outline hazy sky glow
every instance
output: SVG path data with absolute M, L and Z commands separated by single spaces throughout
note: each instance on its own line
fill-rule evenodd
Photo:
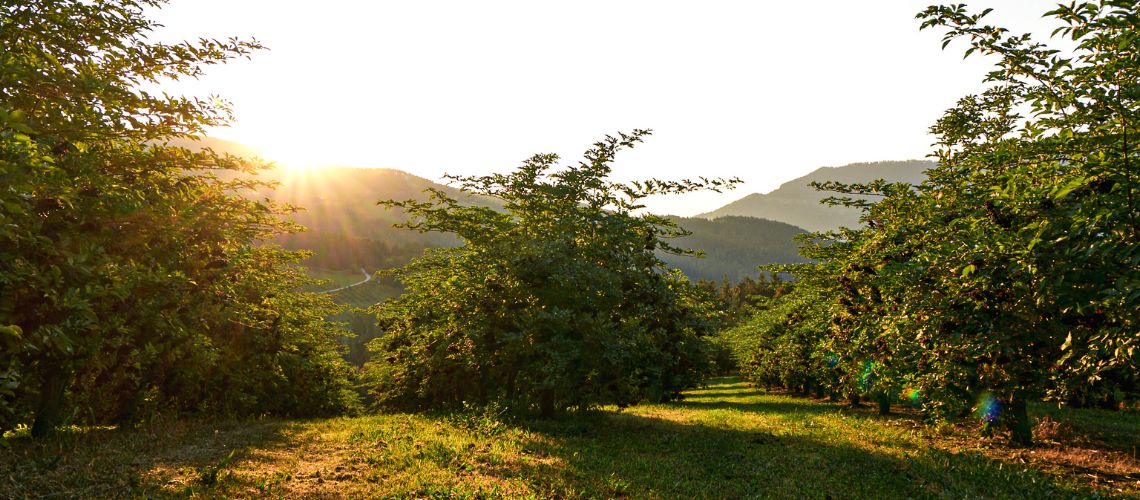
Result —
M 605 133 L 651 127 L 655 134 L 615 163 L 617 179 L 739 176 L 746 184 L 726 194 L 699 194 L 652 201 L 653 211 L 686 215 L 707 211 L 752 192 L 764 192 L 816 168 L 865 161 L 922 158 L 931 150 L 927 128 L 961 96 L 978 90 L 989 63 L 980 57 L 962 61 L 963 44 L 940 51 L 941 31 L 919 31 L 915 14 L 929 2 L 900 1 L 728 2 L 623 1 L 515 2 L 176 0 L 153 16 L 167 27 L 157 37 L 164 40 L 235 36 L 256 38 L 270 48 L 249 60 L 212 69 L 206 78 L 174 87 L 175 92 L 204 96 L 217 93 L 234 104 L 237 123 L 210 135 L 246 143 L 283 163 L 396 168 L 438 181 L 442 173 L 474 174 L 508 170 L 536 152 L 556 152 L 569 162 Z M 994 21 L 1017 30 L 1048 34 L 1038 17 L 1056 2 L 1020 1 L 977 4 L 995 6 Z

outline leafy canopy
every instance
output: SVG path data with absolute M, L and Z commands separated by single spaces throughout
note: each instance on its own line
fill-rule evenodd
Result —
M 807 247 L 804 254 L 820 262 L 800 269 L 796 295 L 830 297 L 828 307 L 819 309 L 830 324 L 826 336 L 803 335 L 793 348 L 836 353 L 840 378 L 869 382 L 847 390 L 898 393 L 905 389 L 933 415 L 949 416 L 967 411 L 987 393 L 987 422 L 1008 424 L 1013 442 L 1030 443 L 1026 399 L 1044 396 L 1076 404 L 1107 403 L 1140 396 L 1140 248 L 1138 155 L 1136 148 L 1140 71 L 1137 38 L 1140 16 L 1133 1 L 1106 0 L 1061 5 L 1045 14 L 1060 24 L 1053 34 L 1070 39 L 1076 47 L 1067 53 L 984 22 L 990 8 L 974 15 L 963 5 L 933 6 L 920 13 L 923 28 L 945 27 L 945 44 L 964 39 L 967 53 L 994 55 L 998 61 L 980 94 L 964 97 L 935 124 L 937 164 L 917 186 L 876 184 L 820 186 L 841 193 L 835 202 L 863 206 L 865 227 L 817 236 L 823 241 Z M 820 318 L 796 318 L 775 307 L 767 312 L 787 320 L 766 319 L 752 334 L 783 339 L 784 333 L 767 325 L 776 324 L 817 333 Z M 853 194 L 878 196 L 877 204 L 849 198 Z
M 504 210 L 462 205 L 436 190 L 428 202 L 386 201 L 381 205 L 404 210 L 410 215 L 409 229 L 455 233 L 464 244 L 457 248 L 434 249 L 398 272 L 408 292 L 374 309 L 388 335 L 372 343 L 376 355 L 371 367 L 374 390 L 382 402 L 408 406 L 453 406 L 468 403 L 505 402 L 519 409 L 536 408 L 545 413 L 609 403 L 629 405 L 643 398 L 669 399 L 697 381 L 708 367 L 704 337 L 711 329 L 706 298 L 677 271 L 666 268 L 656 252 L 693 253 L 670 245 L 667 239 L 688 234 L 667 218 L 640 212 L 645 196 L 730 187 L 738 180 L 646 181 L 623 184 L 608 180 L 616 153 L 641 141 L 650 131 L 640 130 L 598 141 L 577 165 L 557 169 L 557 155 L 538 154 L 509 174 L 450 178 L 469 194 L 498 198 Z
M 161 1 L 0 0 L 0 230 L 0 431 L 29 422 L 38 436 L 65 422 L 132 422 L 159 411 L 277 412 L 292 397 L 309 401 L 316 413 L 345 408 L 346 374 L 335 358 L 338 330 L 323 323 L 320 313 L 333 307 L 325 300 L 295 293 L 300 277 L 290 267 L 299 257 L 256 243 L 295 228 L 280 218 L 288 209 L 237 195 L 264 184 L 249 180 L 222 180 L 214 173 L 231 171 L 254 172 L 258 166 L 235 157 L 163 146 L 165 140 L 191 137 L 230 118 L 225 101 L 170 96 L 145 90 L 173 79 L 199 77 L 206 67 L 242 57 L 262 47 L 256 41 L 214 40 L 169 44 L 150 42 L 146 36 L 157 26 L 143 15 L 143 9 L 162 6 Z M 336 390 L 301 394 L 315 385 Z

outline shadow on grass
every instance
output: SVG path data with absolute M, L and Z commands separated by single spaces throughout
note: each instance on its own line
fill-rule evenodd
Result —
M 702 390 L 698 392 L 689 392 L 684 395 L 684 399 L 695 398 L 726 398 L 749 397 L 754 395 L 751 390 L 743 390 L 729 391 L 724 391 Z
M 135 431 L 88 431 L 67 442 L 18 440 L 10 451 L 0 450 L 0 498 L 55 495 L 69 497 L 245 496 L 283 494 L 302 496 L 405 495 L 410 497 L 445 496 L 460 492 L 546 497 L 785 498 L 1029 498 L 1094 496 L 1092 490 L 1007 462 L 1003 463 L 975 453 L 944 452 L 919 439 L 882 431 L 872 410 L 846 410 L 839 406 L 768 395 L 727 378 L 689 394 L 690 400 L 649 407 L 645 416 L 629 412 L 595 412 L 542 421 L 520 421 L 485 432 L 440 416 L 394 414 L 335 420 L 316 432 L 323 436 L 350 436 L 308 442 L 313 422 L 179 422 Z M 317 468 L 345 469 L 345 478 L 319 476 L 274 487 L 264 483 L 315 469 L 297 462 L 324 454 L 337 458 Z M 232 452 L 235 461 L 254 462 L 256 472 L 230 474 L 226 461 Z M 711 409 L 733 409 L 742 414 L 710 413 Z M 719 392 L 741 400 L 715 401 Z M 772 418 L 799 414 L 803 419 Z
M 702 409 L 714 410 L 725 409 L 752 413 L 787 414 L 809 414 L 813 415 L 839 413 L 856 417 L 880 420 L 885 418 L 894 419 L 919 420 L 913 408 L 905 405 L 893 404 L 891 415 L 883 416 L 878 414 L 876 405 L 872 402 L 865 402 L 857 407 L 853 407 L 843 402 L 834 402 L 824 399 L 815 399 L 810 396 L 796 393 L 773 392 L 753 387 L 738 377 L 722 377 L 713 380 L 708 389 L 699 389 L 687 392 L 681 400 L 669 403 L 667 406 L 697 410 Z M 728 401 L 724 399 L 743 399 L 747 401 Z
M 805 403 L 787 402 L 753 402 L 749 403 L 743 402 L 719 401 L 696 401 L 689 399 L 667 404 L 672 407 L 696 410 L 708 410 L 725 409 L 746 412 L 781 414 L 828 414 L 843 411 L 843 407 Z
M 530 423 L 527 429 L 553 439 L 532 442 L 524 447 L 524 453 L 556 460 L 528 462 L 520 472 L 517 466 L 494 471 L 504 477 L 526 477 L 535 491 L 552 496 L 706 498 L 783 497 L 851 498 L 1006 497 L 1088 496 L 1091 492 L 1056 484 L 1039 473 L 1013 468 L 978 455 L 956 455 L 928 449 L 903 457 L 885 454 L 871 447 L 862 448 L 852 443 L 800 435 L 737 431 L 700 424 L 682 423 L 634 415 L 610 413 L 579 419 Z
M 62 432 L 56 436 L 44 439 L 18 438 L 9 442 L 10 448 L 0 455 L 0 498 L 48 497 L 91 498 L 177 496 L 208 495 L 211 490 L 222 483 L 237 481 L 227 472 L 227 467 L 258 449 L 284 445 L 283 428 L 288 424 L 277 421 L 229 422 L 198 422 L 177 421 L 164 425 L 153 425 L 145 429 L 119 430 L 108 428 L 82 429 Z M 188 481 L 173 479 L 177 471 L 179 476 L 192 478 Z
M 1072 427 L 1073 433 L 1099 446 L 1129 452 L 1140 448 L 1140 414 L 1109 410 L 1092 409 L 1059 408 L 1054 404 L 1036 403 L 1030 405 L 1030 415 L 1040 418 L 1046 417 L 1052 420 L 1063 422 Z
M 1032 470 L 998 462 L 978 454 L 956 454 L 922 446 L 915 447 L 856 438 L 822 424 L 815 431 L 775 426 L 755 433 L 697 422 L 701 410 L 721 409 L 774 414 L 824 414 L 842 411 L 857 418 L 882 419 L 870 411 L 849 412 L 837 406 L 811 403 L 754 401 L 763 392 L 752 388 L 738 391 L 708 390 L 689 393 L 688 398 L 738 397 L 752 398 L 752 402 L 686 400 L 661 406 L 667 409 L 697 409 L 679 421 L 624 413 L 604 412 L 522 423 L 524 429 L 548 439 L 536 439 L 524 445 L 524 452 L 539 459 L 493 472 L 501 477 L 526 477 L 536 493 L 549 496 L 705 498 L 782 497 L 794 498 L 868 498 L 989 497 L 1028 498 L 1088 496 L 1094 492 L 1056 480 Z

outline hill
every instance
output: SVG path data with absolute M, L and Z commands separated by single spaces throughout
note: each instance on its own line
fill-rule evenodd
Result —
M 293 205 L 303 209 L 290 216 L 292 220 L 307 228 L 305 232 L 281 236 L 277 242 L 288 248 L 310 250 L 314 252 L 306 265 L 331 270 L 355 270 L 362 267 L 371 271 L 401 265 L 418 255 L 427 247 L 457 245 L 459 240 L 450 235 L 435 233 L 421 233 L 411 230 L 394 228 L 393 224 L 406 220 L 403 213 L 376 205 L 379 200 L 427 199 L 426 189 L 438 189 L 448 195 L 472 204 L 494 204 L 487 200 L 478 200 L 463 194 L 456 189 L 398 170 L 375 168 L 324 167 L 310 171 L 270 171 L 263 175 L 280 183 L 276 190 L 257 193 L 279 203 Z
M 306 232 L 280 237 L 277 242 L 288 248 L 309 250 L 314 253 L 305 265 L 330 271 L 340 271 L 356 276 L 360 268 L 372 271 L 401 265 L 421 253 L 425 247 L 455 245 L 459 241 L 450 235 L 393 228 L 393 224 L 404 220 L 404 213 L 377 206 L 376 201 L 388 199 L 425 199 L 424 189 L 437 189 L 466 203 L 496 207 L 497 200 L 468 196 L 457 189 L 394 169 L 329 166 L 303 171 L 276 169 L 263 172 L 259 177 L 279 182 L 276 190 L 260 192 L 256 195 L 304 208 L 292 216 L 292 220 L 308 228 Z M 715 218 L 672 218 L 694 234 L 674 241 L 678 246 L 703 250 L 705 257 L 662 255 L 666 262 L 680 269 L 693 280 L 720 280 L 726 277 L 733 281 L 756 276 L 758 264 L 800 262 L 792 237 L 804 230 L 786 223 L 752 217 L 731 216 Z M 195 149 L 208 147 L 218 152 L 255 157 L 258 151 L 239 143 L 212 138 L 195 142 L 174 140 L 173 145 Z
M 880 179 L 896 182 L 919 183 L 925 178 L 925 171 L 934 166 L 934 162 L 919 160 L 854 163 L 840 167 L 822 167 L 804 176 L 782 184 L 779 188 L 767 194 L 753 193 L 713 211 L 696 216 L 709 219 L 731 215 L 749 216 L 783 222 L 812 231 L 832 230 L 841 227 L 854 227 L 858 225 L 859 210 L 847 207 L 836 207 L 824 205 L 819 201 L 833 194 L 817 191 L 809 186 L 811 182 L 837 181 L 847 183 L 867 182 Z
M 425 247 L 455 245 L 458 241 L 449 235 L 397 229 L 391 226 L 406 219 L 402 213 L 376 206 L 378 200 L 426 199 L 425 189 L 437 189 L 453 197 L 474 204 L 494 205 L 493 200 L 477 199 L 466 195 L 454 188 L 395 169 L 325 166 L 308 170 L 271 169 L 260 172 L 257 178 L 278 182 L 276 189 L 260 191 L 252 195 L 301 208 L 290 219 L 307 228 L 305 232 L 282 236 L 276 241 L 287 248 L 310 250 L 313 254 L 306 265 L 331 271 L 345 271 L 355 274 L 360 267 L 370 270 L 399 266 L 421 253 Z M 170 141 L 170 145 L 196 150 L 210 148 L 217 152 L 252 158 L 260 156 L 256 149 L 236 142 L 206 137 L 196 141 L 182 139 Z
M 757 267 L 762 264 L 804 262 L 803 258 L 798 255 L 793 236 L 806 232 L 801 228 L 781 222 L 742 216 L 725 216 L 714 219 L 671 217 L 682 227 L 692 232 L 692 235 L 672 241 L 676 246 L 704 250 L 705 257 L 662 255 L 663 259 L 671 266 L 681 269 L 691 280 L 703 280 L 720 281 L 725 278 L 735 283 L 746 277 L 756 278 L 758 272 Z

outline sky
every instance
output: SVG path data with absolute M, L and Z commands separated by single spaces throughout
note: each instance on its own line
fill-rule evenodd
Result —
M 203 79 L 171 85 L 170 92 L 198 96 L 218 95 L 232 103 L 236 120 L 228 127 L 209 131 L 209 135 L 248 144 L 288 168 L 330 165 L 395 168 L 438 181 L 444 173 L 472 175 L 509 171 L 535 153 L 558 153 L 567 164 L 605 135 L 644 127 L 655 131 L 642 145 L 619 154 L 614 166 L 614 180 L 738 177 L 745 182 L 733 191 L 654 198 L 647 201 L 654 212 L 687 215 L 709 211 L 754 192 L 767 192 L 818 167 L 927 157 L 934 139 L 927 129 L 962 96 L 979 91 L 993 60 L 976 57 L 963 60 L 963 42 L 941 51 L 942 30 L 920 30 L 915 14 L 928 4 L 909 0 L 817 0 L 813 2 L 621 0 L 597 1 L 352 1 L 174 0 L 151 16 L 165 27 L 152 38 L 163 41 L 232 36 L 257 39 L 269 48 L 246 59 L 210 69 Z M 1019 31 L 1047 33 L 1050 26 L 1038 18 L 1056 2 L 1010 0 L 976 5 L 995 7 L 991 22 Z

